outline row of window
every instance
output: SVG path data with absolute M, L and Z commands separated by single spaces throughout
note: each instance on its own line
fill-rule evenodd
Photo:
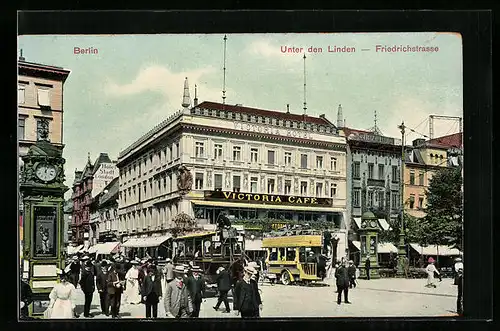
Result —
M 208 116 L 212 116 L 231 119 L 236 120 L 253 122 L 254 123 L 270 124 L 274 125 L 283 126 L 290 128 L 303 129 L 322 132 L 335 133 L 335 129 L 333 127 L 295 121 L 285 120 L 268 117 L 249 115 L 244 113 L 234 112 L 225 112 L 221 110 L 204 109 L 196 108 L 192 110 L 192 113 L 197 114 L 202 114 Z
M 385 193 L 382 191 L 375 192 L 373 191 L 368 191 L 367 196 L 367 207 L 374 207 L 385 208 Z M 353 192 L 353 196 L 352 207 L 361 207 L 361 190 L 356 188 Z M 400 207 L 399 196 L 400 196 L 398 192 L 391 192 L 391 209 L 396 209 Z
M 50 88 L 46 86 L 44 86 L 36 85 L 37 93 L 36 92 L 37 100 L 37 104 L 42 107 L 50 107 Z M 26 99 L 26 89 L 29 85 L 19 84 L 18 87 L 18 104 L 25 104 L 27 100 Z
M 412 209 L 423 209 L 424 207 L 424 196 L 420 195 L 418 198 L 418 202 L 416 205 L 415 196 L 416 195 L 412 194 L 410 195 L 409 204 L 409 208 Z
M 418 185 L 423 186 L 424 186 L 424 173 L 422 170 L 420 173 L 419 171 L 418 181 Z M 414 171 L 410 171 L 410 185 L 417 185 L 416 182 L 415 173 Z
M 129 229 L 143 229 L 149 226 L 154 229 L 161 224 L 166 224 L 168 220 L 170 220 L 177 215 L 179 207 L 177 203 L 174 204 L 157 208 L 149 208 L 140 210 L 140 211 L 128 213 L 120 216 L 119 219 L 119 231 L 121 232 L 125 231 Z
M 199 158 L 203 158 L 207 157 L 206 152 L 206 147 L 204 142 L 195 142 L 195 157 Z M 224 160 L 225 158 L 223 151 L 223 145 L 217 142 L 214 146 L 213 158 L 216 160 Z M 242 146 L 233 146 L 232 153 L 232 161 L 244 161 L 242 157 Z M 277 153 L 275 150 L 267 149 L 267 164 L 273 165 L 278 163 Z M 259 153 L 260 153 L 259 148 L 253 147 L 250 150 L 250 163 L 258 163 L 261 159 Z M 283 164 L 289 166 L 293 164 L 293 152 L 284 151 Z M 309 169 L 308 154 L 302 153 L 300 155 L 300 167 L 304 169 Z M 325 156 L 316 156 L 316 168 L 321 169 L 325 168 L 326 164 Z M 333 157 L 330 157 L 329 169 L 333 171 L 337 171 L 337 158 Z
M 368 163 L 368 179 L 372 179 L 385 180 L 385 172 L 388 167 L 383 164 L 378 164 L 378 172 L 376 177 L 375 174 L 375 167 L 373 163 Z M 360 179 L 361 177 L 360 166 L 360 162 L 353 162 L 353 179 Z M 392 166 L 392 182 L 399 182 L 400 173 L 398 167 L 399 166 Z
M 166 163 L 178 159 L 180 156 L 180 145 L 178 141 L 172 145 L 166 146 L 160 150 L 154 153 L 150 153 L 148 156 L 144 156 L 142 159 L 140 158 L 132 164 L 120 170 L 120 182 L 128 180 L 133 177 L 141 177 L 141 174 L 148 171 L 152 171 L 155 165 L 165 164 Z
M 25 140 L 26 138 L 26 121 L 27 117 L 20 117 L 18 120 L 18 139 L 21 140 Z M 37 140 L 41 139 L 40 138 L 40 130 L 42 127 L 42 118 L 38 118 L 36 119 L 36 123 L 37 131 L 36 129 L 37 136 Z M 50 124 L 49 126 L 49 138 L 50 136 Z
M 308 192 L 308 181 L 300 181 L 300 191 L 294 192 L 296 191 L 292 186 L 292 180 L 285 179 L 284 184 L 283 193 L 286 195 L 298 194 L 302 195 L 315 194 L 316 197 L 322 197 L 326 196 L 335 197 L 337 196 L 337 183 L 332 183 L 329 188 L 324 187 L 324 183 L 316 183 L 314 191 L 312 186 Z M 276 179 L 268 177 L 267 182 L 261 180 L 259 186 L 259 178 L 256 176 L 250 176 L 250 193 L 255 193 L 266 192 L 269 194 L 278 193 L 278 191 Z M 242 184 L 241 175 L 232 175 L 232 192 L 240 192 L 242 189 Z M 205 188 L 204 183 L 204 173 L 195 173 L 195 189 L 202 190 Z M 214 174 L 214 190 L 223 190 L 223 174 Z M 210 189 L 212 188 L 208 187 L 206 188 Z
M 171 173 L 167 173 L 169 174 L 154 180 L 150 179 L 141 183 L 136 184 L 129 188 L 119 192 L 119 196 L 120 202 L 127 203 L 128 198 L 130 203 L 130 198 L 134 204 L 151 198 L 156 195 L 169 193 L 173 192 L 174 184 L 173 186 L 174 181 Z

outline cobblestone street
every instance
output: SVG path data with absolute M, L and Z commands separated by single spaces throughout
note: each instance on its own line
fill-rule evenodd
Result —
M 298 286 L 271 285 L 266 283 L 260 286 L 263 305 L 262 317 L 396 317 L 431 316 L 455 316 L 456 289 L 452 279 L 445 279 L 441 282 L 437 282 L 437 288 L 425 288 L 426 279 L 393 279 L 359 280 L 356 288 L 349 291 L 349 300 L 353 303 L 337 305 L 334 280 L 325 280 L 325 284 L 319 284 L 308 287 Z M 236 318 L 234 311 L 228 314 L 223 312 L 223 304 L 218 312 L 214 311 L 213 307 L 217 301 L 216 297 L 208 295 L 201 307 L 200 318 Z M 137 305 L 126 304 L 123 297 L 120 314 L 122 318 L 145 318 L 145 306 L 141 304 Z M 109 318 L 100 314 L 99 298 L 96 291 L 92 304 L 91 311 L 95 316 L 94 318 Z M 84 297 L 81 290 L 77 288 L 77 309 L 80 314 L 83 310 Z M 159 318 L 165 318 L 163 300 L 159 303 L 158 312 Z M 230 304 L 232 309 L 232 302 L 230 297 Z

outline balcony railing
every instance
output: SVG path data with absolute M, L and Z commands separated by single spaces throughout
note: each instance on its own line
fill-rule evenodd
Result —
M 385 185 L 385 180 L 383 179 L 367 179 L 367 186 L 375 186 L 384 187 Z

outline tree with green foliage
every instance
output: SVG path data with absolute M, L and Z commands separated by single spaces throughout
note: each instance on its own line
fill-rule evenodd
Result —
M 444 168 L 437 171 L 433 176 L 426 194 L 427 200 L 426 215 L 421 221 L 421 226 L 422 240 L 424 244 L 449 245 L 462 251 L 463 217 L 463 213 L 462 192 L 461 188 L 462 182 L 462 177 L 460 168 Z

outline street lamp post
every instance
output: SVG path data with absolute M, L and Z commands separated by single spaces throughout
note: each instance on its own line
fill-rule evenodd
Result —
M 404 176 L 405 154 L 405 126 L 403 121 L 398 127 L 401 131 L 402 137 L 402 148 L 401 163 L 400 182 L 401 186 L 400 191 L 401 191 L 400 212 L 400 230 L 399 237 L 398 254 L 398 258 L 397 275 L 401 277 L 405 275 L 405 258 L 406 254 L 405 245 L 405 240 L 404 217 Z

